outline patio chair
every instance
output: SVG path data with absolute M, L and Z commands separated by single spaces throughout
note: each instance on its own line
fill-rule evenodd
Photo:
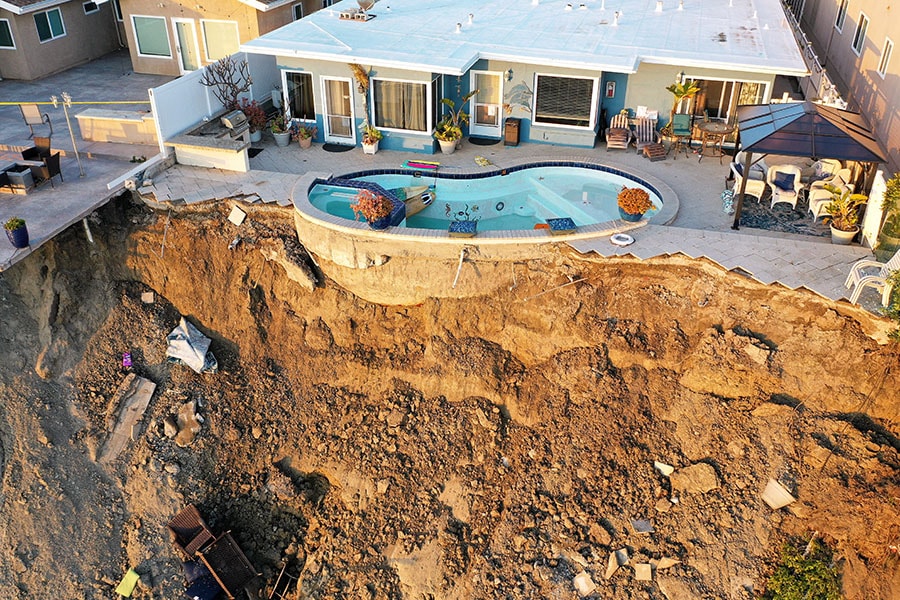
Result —
M 60 166 L 60 153 L 57 152 L 43 158 L 44 166 L 32 166 L 31 170 L 33 178 L 36 183 L 50 182 L 51 188 L 55 187 L 53 184 L 53 177 L 59 176 L 61 181 L 64 182 Z
M 33 126 L 47 124 L 50 129 L 50 136 L 53 132 L 52 123 L 48 114 L 46 113 L 41 113 L 37 104 L 19 104 L 22 115 L 31 132 L 28 138 L 34 138 L 34 133 Z
M 0 192 L 11 193 L 12 191 L 12 185 L 7 172 L 5 171 L 0 171 Z
M 885 263 L 867 259 L 859 260 L 852 265 L 844 286 L 852 289 L 850 303 L 857 304 L 862 288 L 871 287 L 882 292 L 882 306 L 888 307 L 893 287 L 888 278 L 892 272 L 900 270 L 900 249 L 898 249 L 892 257 Z M 867 272 L 867 269 L 877 269 L 875 273 Z
M 682 149 L 687 157 L 691 146 L 692 133 L 691 115 L 685 114 L 674 114 L 671 125 L 671 135 L 674 139 L 674 159 L 677 159 L 677 155 Z
M 767 186 L 766 182 L 760 179 L 753 179 L 752 177 L 747 179 L 745 191 L 745 195 L 754 196 L 759 203 L 765 194 Z M 742 183 L 743 176 L 742 175 L 743 164 L 733 163 L 730 164 L 730 169 L 735 181 L 733 189 L 735 194 L 739 193 Z
M 801 179 L 801 172 L 800 168 L 794 165 L 777 165 L 769 168 L 766 180 L 770 188 L 772 195 L 770 208 L 773 208 L 776 203 L 786 203 L 791 204 L 792 208 L 796 208 L 796 204 L 803 186 Z
M 21 154 L 24 160 L 42 160 L 51 154 L 51 138 L 37 136 L 33 138 L 34 140 L 34 146 L 27 148 L 21 152 Z
M 850 183 L 851 177 L 851 170 L 847 168 L 842 168 L 833 173 L 831 176 L 824 179 L 812 182 L 809 186 L 809 190 L 821 189 L 828 185 L 832 185 L 838 187 L 845 186 L 853 190 L 854 186 Z
M 192 560 L 201 549 L 213 542 L 215 538 L 197 509 L 193 504 L 189 504 L 166 525 L 171 534 L 173 546 L 188 560 Z
M 637 122 L 635 130 L 635 141 L 636 153 L 640 153 L 645 147 L 661 143 L 661 138 L 656 129 L 656 125 L 655 121 L 648 118 L 640 118 Z
M 827 184 L 835 187 L 842 193 L 848 190 L 852 192 L 854 188 L 853 184 L 848 183 L 850 178 L 850 169 L 841 169 L 828 179 L 814 182 L 810 185 L 807 193 L 808 205 L 808 209 L 815 221 L 818 217 L 826 215 L 825 207 L 832 201 L 833 196 L 832 192 L 825 188 Z
M 627 115 L 617 114 L 610 120 L 610 127 L 606 129 L 605 135 L 607 143 L 607 152 L 612 148 L 619 149 L 626 149 L 631 142 L 632 138 L 632 133 L 628 123 L 628 119 Z
M 768 166 L 763 158 L 761 158 L 762 155 L 757 153 L 753 155 L 754 160 L 750 166 L 750 174 L 749 178 L 758 180 L 765 181 L 768 170 Z M 746 160 L 746 153 L 742 150 L 737 152 L 734 158 L 734 162 L 740 165 L 744 164 Z

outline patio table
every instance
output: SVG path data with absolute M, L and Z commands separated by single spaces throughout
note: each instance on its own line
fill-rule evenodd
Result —
M 734 132 L 736 126 L 720 121 L 705 121 L 697 124 L 697 128 L 701 131 L 701 146 L 699 154 L 699 162 L 705 156 L 710 156 L 719 157 L 721 165 L 723 154 L 722 148 L 725 137 Z

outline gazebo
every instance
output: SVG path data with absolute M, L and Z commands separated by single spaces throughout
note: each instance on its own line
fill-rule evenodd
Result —
M 745 154 L 744 172 L 749 174 L 753 154 L 763 155 L 770 154 L 807 157 L 817 160 L 824 158 L 869 163 L 871 167 L 885 159 L 880 145 L 860 114 L 808 101 L 778 104 L 746 105 L 739 106 L 737 111 L 740 148 Z M 741 188 L 738 192 L 733 229 L 738 230 L 747 180 L 743 177 Z

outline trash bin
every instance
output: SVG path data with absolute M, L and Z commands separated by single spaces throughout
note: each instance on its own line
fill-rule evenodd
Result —
M 519 137 L 520 119 L 511 117 L 506 119 L 505 123 L 504 138 L 504 146 L 517 146 L 519 143 Z

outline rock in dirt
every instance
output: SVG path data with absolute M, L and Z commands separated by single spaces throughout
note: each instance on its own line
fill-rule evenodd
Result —
M 180 447 L 186 447 L 190 445 L 200 431 L 201 425 L 196 412 L 196 405 L 195 401 L 190 401 L 180 406 L 177 418 L 177 422 L 179 430 L 175 438 L 175 443 Z
M 671 475 L 674 471 L 674 467 L 664 463 L 658 461 L 654 461 L 654 468 L 658 471 L 663 475 L 667 477 Z
M 651 564 L 647 563 L 639 563 L 634 565 L 635 571 L 635 579 L 639 581 L 652 581 L 652 568 Z
M 581 598 L 585 597 L 593 593 L 597 587 L 588 573 L 583 571 L 574 577 L 573 582 L 574 586 Z
M 776 510 L 793 503 L 797 500 L 781 485 L 775 480 L 770 478 L 762 494 L 763 500 L 774 510 Z
M 719 487 L 718 479 L 715 471 L 712 466 L 705 463 L 698 463 L 678 470 L 672 474 L 670 478 L 673 490 L 678 490 L 690 493 L 705 493 Z

